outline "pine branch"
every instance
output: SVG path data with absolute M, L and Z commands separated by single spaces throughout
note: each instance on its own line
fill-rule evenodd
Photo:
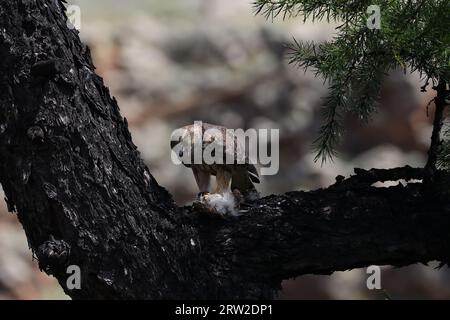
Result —
M 362 12 L 365 12 L 366 8 L 374 1 L 366 0 L 352 0 L 348 1 L 342 0 L 304 0 L 300 1 L 296 0 L 256 0 L 254 3 L 256 14 L 261 14 L 267 18 L 273 19 L 279 16 L 284 17 L 282 19 L 296 17 L 302 15 L 305 20 L 310 18 L 312 21 L 316 21 L 324 20 L 329 21 L 333 20 L 336 21 L 343 18 L 351 20 L 357 15 Z
M 429 174 L 433 175 L 436 170 L 436 164 L 438 157 L 440 147 L 442 142 L 440 137 L 441 131 L 443 124 L 443 118 L 444 110 L 446 105 L 444 97 L 446 90 L 446 84 L 444 81 L 440 80 L 438 84 L 434 89 L 436 90 L 435 107 L 435 111 L 433 123 L 433 128 L 430 147 L 428 153 L 428 159 L 425 167 Z
M 450 10 L 450 0 L 422 1 L 356 1 L 265 0 L 256 0 L 255 4 L 256 12 L 272 18 L 282 14 L 284 18 L 302 15 L 304 19 L 340 21 L 333 41 L 318 44 L 310 43 L 302 43 L 295 40 L 291 47 L 290 62 L 306 69 L 312 69 L 316 76 L 320 76 L 331 83 L 329 96 L 323 108 L 324 121 L 315 144 L 317 155 L 316 159 L 326 160 L 333 156 L 343 130 L 342 121 L 346 114 L 352 114 L 366 123 L 376 108 L 381 84 L 384 77 L 390 70 L 398 68 L 405 70 L 417 71 L 424 77 L 435 81 L 439 79 L 449 83 L 450 79 L 450 21 L 448 14 Z M 381 30 L 369 30 L 366 26 L 366 8 L 374 3 L 381 7 Z M 432 156 L 430 166 L 435 166 L 436 161 Z

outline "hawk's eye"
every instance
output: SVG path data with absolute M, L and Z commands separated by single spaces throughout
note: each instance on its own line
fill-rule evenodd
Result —
M 180 150 L 178 155 L 179 155 L 180 158 L 183 157 L 183 152 L 184 151 Z

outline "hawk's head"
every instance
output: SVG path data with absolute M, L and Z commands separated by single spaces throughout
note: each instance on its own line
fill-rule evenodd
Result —
M 176 129 L 172 134 L 170 144 L 171 149 L 185 166 L 190 167 L 194 160 L 194 150 L 197 145 L 201 151 L 202 145 L 202 138 L 203 128 L 200 126 L 193 125 L 189 125 L 181 128 Z

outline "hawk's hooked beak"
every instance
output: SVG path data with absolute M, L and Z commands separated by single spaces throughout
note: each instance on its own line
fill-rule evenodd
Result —
M 179 141 L 171 140 L 170 145 L 171 149 L 173 149 L 178 143 L 179 145 Z
M 177 146 L 181 141 L 182 140 L 178 141 L 171 140 L 170 143 L 171 149 L 173 150 L 175 146 Z M 183 156 L 183 150 L 179 150 L 178 155 L 181 159 Z

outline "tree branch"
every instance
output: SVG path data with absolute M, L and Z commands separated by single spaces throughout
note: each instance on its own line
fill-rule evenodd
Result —
M 387 170 L 357 171 L 355 176 L 347 180 L 342 179 L 330 188 L 311 192 L 291 192 L 284 195 L 267 197 L 246 205 L 238 217 L 219 218 L 197 212 L 191 207 L 178 208 L 166 190 L 159 186 L 143 163 L 133 143 L 125 120 L 121 118 L 117 104 L 94 71 L 89 51 L 80 41 L 76 32 L 67 29 L 63 5 L 57 0 L 20 0 L 0 2 L 0 103 L 0 179 L 11 211 L 16 211 L 41 268 L 56 277 L 68 295 L 74 298 L 168 299 L 173 298 L 272 298 L 282 279 L 309 273 L 329 274 L 334 271 L 376 264 L 402 265 L 433 260 L 448 262 L 449 248 L 450 206 L 444 197 L 430 198 L 421 194 L 419 183 L 387 188 L 376 188 L 369 186 L 376 181 L 421 178 L 423 173 L 421 169 L 404 168 Z M 74 264 L 80 267 L 82 275 L 81 290 L 68 290 L 66 267 Z
M 214 223 L 196 223 L 203 230 L 202 237 L 212 260 L 217 261 L 227 270 L 236 270 L 245 279 L 259 283 L 279 284 L 281 280 L 304 274 L 324 274 L 372 265 L 386 265 L 403 266 L 408 264 L 436 260 L 447 263 L 449 256 L 450 237 L 447 231 L 450 226 L 450 207 L 446 198 L 436 199 L 425 198 L 421 193 L 421 183 L 414 183 L 386 188 L 376 188 L 369 185 L 361 186 L 357 175 L 325 189 L 309 192 L 290 192 L 284 195 L 266 197 L 252 204 L 243 216 L 225 223 L 221 221 Z M 404 172 L 419 172 L 424 170 L 407 167 L 389 170 L 394 177 L 400 178 Z M 370 175 L 375 179 L 373 172 L 358 170 L 362 177 Z
M 441 140 L 440 135 L 443 124 L 444 118 L 444 112 L 446 104 L 445 102 L 446 84 L 444 80 L 439 80 L 438 86 L 434 87 L 436 91 L 436 96 L 434 100 L 435 104 L 435 111 L 433 123 L 433 128 L 430 147 L 428 153 L 428 159 L 425 167 L 426 171 L 426 180 L 433 181 L 436 170 L 437 159 L 439 154 L 442 141 Z
M 95 74 L 88 48 L 80 42 L 77 32 L 67 28 L 64 5 L 58 0 L 23 0 L 19 1 L 2 1 L 0 5 L 0 57 L 3 62 L 0 66 L 0 102 L 2 109 L 0 116 L 0 178 L 10 210 L 17 211 L 19 220 L 23 225 L 31 248 L 38 258 L 40 267 L 57 278 L 68 294 L 74 298 L 173 298 L 191 295 L 199 297 L 202 283 L 196 284 L 195 275 L 191 275 L 198 261 L 182 257 L 192 257 L 195 253 L 188 240 L 196 237 L 195 230 L 179 225 L 176 219 L 176 208 L 169 194 L 157 184 L 143 163 L 133 143 L 125 121 L 121 118 L 116 100 L 111 98 L 100 77 Z M 66 267 L 72 264 L 80 266 L 83 280 L 82 289 L 68 292 L 66 286 Z

